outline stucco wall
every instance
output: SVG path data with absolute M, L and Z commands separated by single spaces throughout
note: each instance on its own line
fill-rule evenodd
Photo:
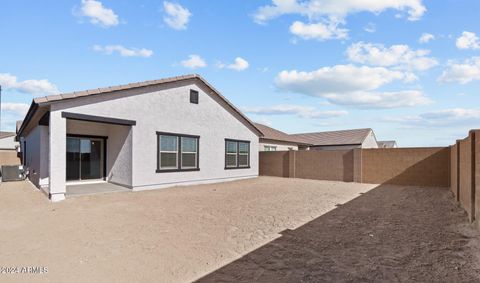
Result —
M 370 133 L 367 137 L 362 144 L 362 148 L 368 149 L 371 148 L 378 148 L 378 144 L 374 134 L 375 133 L 371 132 Z
M 294 150 L 298 150 L 298 145 L 296 144 L 282 142 L 278 141 L 274 141 L 261 139 L 259 145 L 259 151 L 265 151 L 265 146 L 274 146 L 276 147 L 276 151 L 283 151 Z
M 354 149 L 361 148 L 361 145 L 343 145 L 339 146 L 313 146 L 308 149 L 312 150 L 350 150 Z
M 40 178 L 41 154 L 41 126 L 37 126 L 25 137 L 26 145 L 26 155 L 24 155 L 25 160 L 24 163 L 29 170 L 29 179 L 35 186 L 40 187 Z M 22 146 L 23 153 L 25 151 L 24 144 Z
M 380 149 L 362 149 L 362 182 L 368 183 L 408 185 L 429 186 L 450 187 L 450 148 L 402 148 Z
M 220 181 L 230 179 L 258 176 L 258 137 L 248 126 L 237 119 L 238 114 L 221 106 L 222 101 L 201 84 L 189 82 L 181 82 L 172 84 L 125 91 L 118 93 L 112 98 L 110 94 L 86 97 L 51 105 L 51 113 L 64 111 L 76 113 L 124 119 L 134 120 L 138 123 L 132 127 L 131 137 L 133 146 L 132 151 L 133 160 L 132 167 L 132 184 L 135 189 L 144 189 L 160 187 L 164 185 L 187 184 L 194 183 Z M 186 172 L 156 173 L 157 159 L 157 131 L 195 135 L 200 136 L 199 145 L 199 171 Z M 250 141 L 250 168 L 246 169 L 224 170 L 225 138 L 245 140 Z M 191 88 L 199 91 L 199 104 L 193 104 L 189 102 L 189 92 Z
M 15 149 L 15 148 L 18 144 L 19 143 L 15 141 L 15 136 L 12 136 L 8 137 L 0 139 L 0 149 Z

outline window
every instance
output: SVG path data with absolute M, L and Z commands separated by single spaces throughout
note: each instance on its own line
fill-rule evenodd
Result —
M 195 90 L 190 90 L 190 103 L 197 104 L 199 103 L 199 92 Z
M 245 141 L 226 139 L 225 142 L 225 169 L 230 169 L 249 168 L 250 166 L 249 162 L 250 162 L 250 141 Z
M 269 146 L 265 145 L 264 147 L 264 151 L 276 151 L 277 147 L 275 146 Z
M 199 170 L 198 161 L 198 153 L 199 137 L 195 136 L 179 134 L 157 132 L 158 151 L 157 162 L 157 173 L 162 172 L 187 171 L 194 171 Z

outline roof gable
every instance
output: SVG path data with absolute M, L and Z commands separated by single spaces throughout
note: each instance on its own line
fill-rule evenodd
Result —
M 310 133 L 294 134 L 292 136 L 296 137 L 305 142 L 312 144 L 316 146 L 339 145 L 353 145 L 362 144 L 364 141 L 373 130 L 369 128 L 364 129 L 360 129 L 344 130 L 337 131 L 319 132 Z
M 166 84 L 191 80 L 192 81 L 197 81 L 204 85 L 208 89 L 210 90 L 210 94 L 217 96 L 220 100 L 224 102 L 226 107 L 239 115 L 240 120 L 243 120 L 257 136 L 263 136 L 262 132 L 256 127 L 256 125 L 209 83 L 198 74 L 189 74 L 191 75 L 186 75 L 155 80 L 127 84 L 95 89 L 81 91 L 41 97 L 38 97 L 34 99 L 24 121 L 20 127 L 18 132 L 20 134 L 28 123 L 31 117 L 38 107 L 47 106 L 53 103 L 60 103 L 88 96 L 93 96 L 105 94 L 112 94 L 120 91 Z

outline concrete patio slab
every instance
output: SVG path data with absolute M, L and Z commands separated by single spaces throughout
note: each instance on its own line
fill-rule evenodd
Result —
M 66 192 L 67 197 L 71 197 L 84 195 L 101 194 L 106 193 L 117 192 L 132 191 L 125 187 L 106 182 L 103 183 L 80 184 L 76 185 L 67 185 Z

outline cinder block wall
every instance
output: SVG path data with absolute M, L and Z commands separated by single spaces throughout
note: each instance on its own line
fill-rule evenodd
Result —
M 277 151 L 273 152 L 259 152 L 259 175 L 269 176 L 284 177 L 289 177 L 289 151 Z
M 21 161 L 17 154 L 16 150 L 0 150 L 0 166 L 3 165 L 20 165 L 21 163 Z
M 293 152 L 295 155 L 295 177 L 298 178 L 311 179 L 353 182 L 353 168 L 354 164 L 353 159 L 354 155 L 352 150 L 336 150 L 320 151 L 316 150 L 314 151 L 299 151 Z
M 469 137 L 459 142 L 459 160 L 458 165 L 460 169 L 459 172 L 459 200 L 462 207 L 466 210 L 468 214 L 470 219 L 473 220 L 472 207 L 472 201 L 471 197 L 472 193 L 472 139 L 470 135 Z
M 458 193 L 458 183 L 459 181 L 457 176 L 459 168 L 457 163 L 459 151 L 458 153 L 458 147 L 456 143 L 455 145 L 451 146 L 450 149 L 450 161 L 451 159 L 450 165 L 451 163 L 450 172 L 450 186 L 451 190 L 454 195 L 456 200 L 458 201 L 459 194 Z
M 381 184 L 414 185 L 425 186 L 450 187 L 450 148 L 446 148 L 412 148 L 390 149 L 366 149 L 344 150 L 264 152 L 260 152 L 260 175 L 325 180 Z
M 362 149 L 362 183 L 387 184 L 405 185 L 418 186 L 450 187 L 450 147 L 443 148 L 404 148 L 382 149 Z

